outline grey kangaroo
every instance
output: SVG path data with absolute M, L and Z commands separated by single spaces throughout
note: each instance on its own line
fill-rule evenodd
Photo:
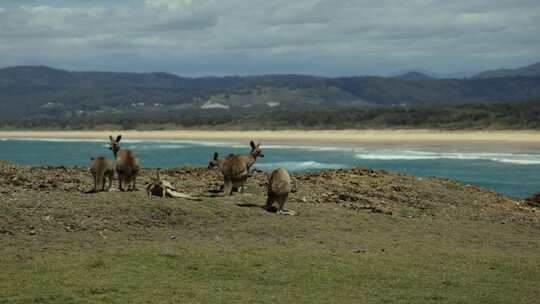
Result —
M 93 192 L 105 191 L 105 190 L 109 191 L 112 185 L 112 181 L 114 177 L 114 169 L 113 162 L 103 157 L 96 158 L 91 158 L 91 165 L 90 170 L 94 180 L 94 187 Z M 105 189 L 106 179 L 108 179 L 108 185 L 107 189 Z
M 249 155 L 230 155 L 224 160 L 223 167 L 222 171 L 224 179 L 224 195 L 231 195 L 232 193 L 233 187 L 241 187 L 241 193 L 245 192 L 244 191 L 244 186 L 247 180 L 250 168 L 256 161 L 258 157 L 265 157 L 260 147 L 260 143 L 256 145 L 253 141 L 250 141 L 251 151 Z
M 133 152 L 129 150 L 121 149 L 120 146 L 121 135 L 118 135 L 116 139 L 111 136 L 109 137 L 110 141 L 110 145 L 109 149 L 113 152 L 116 162 L 116 167 L 115 167 L 118 177 L 119 183 L 119 187 L 120 191 L 125 191 L 124 186 L 126 186 L 126 190 L 131 191 L 136 191 L 136 179 L 138 174 L 140 170 L 140 164 L 138 160 Z
M 289 194 L 291 190 L 291 179 L 289 174 L 286 169 L 278 168 L 272 172 L 269 179 L 268 188 L 268 196 L 266 206 L 266 208 L 268 211 L 276 200 L 278 203 L 277 214 L 288 215 L 296 215 L 296 212 L 292 210 L 284 210 L 283 208 L 288 198 Z
M 222 171 L 224 162 L 224 160 L 220 160 L 219 157 L 219 155 L 216 151 L 213 156 L 213 159 L 209 162 L 208 167 L 209 170 L 216 168 L 220 169 L 218 170 L 221 171 Z

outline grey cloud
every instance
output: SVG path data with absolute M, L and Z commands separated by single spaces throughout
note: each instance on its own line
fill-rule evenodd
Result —
M 173 18 L 169 20 L 156 24 L 152 24 L 143 28 L 143 30 L 154 31 L 179 31 L 200 30 L 204 30 L 212 27 L 217 25 L 218 21 L 218 15 L 211 12 L 206 12 L 199 14 L 190 16 L 182 18 Z
M 529 63 L 540 60 L 540 6 L 534 1 L 477 0 L 473 1 L 412 0 L 408 1 L 374 0 L 273 0 L 178 0 L 114 1 L 42 1 L 25 1 L 21 4 L 0 5 L 0 65 L 37 63 L 85 69 L 129 70 L 138 71 L 159 70 L 191 74 L 234 74 L 291 72 L 337 75 L 376 73 L 381 74 L 408 68 L 432 69 L 443 73 L 447 73 Z

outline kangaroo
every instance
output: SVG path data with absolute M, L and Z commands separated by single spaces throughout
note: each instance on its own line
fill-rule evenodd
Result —
M 217 168 L 221 171 L 222 171 L 224 162 L 224 160 L 220 160 L 217 152 L 215 152 L 213 156 L 213 159 L 209 162 L 208 167 L 209 170 L 216 168 Z
M 269 179 L 268 188 L 268 196 L 266 206 L 266 208 L 268 211 L 276 200 L 278 204 L 277 214 L 288 215 L 294 215 L 297 213 L 292 210 L 284 210 L 283 208 L 288 198 L 288 196 L 291 190 L 291 179 L 289 174 L 286 169 L 278 168 L 272 172 Z
M 213 159 L 211 160 L 210 161 L 208 165 L 208 169 L 211 170 L 215 168 L 217 168 L 221 173 L 222 171 L 225 160 L 223 160 L 219 159 L 219 154 L 216 152 L 214 152 Z M 231 153 L 227 157 L 235 155 Z
M 140 170 L 140 163 L 134 154 L 134 153 L 129 150 L 120 149 L 120 145 L 121 135 L 118 135 L 116 139 L 111 136 L 109 137 L 110 141 L 109 149 L 113 152 L 116 162 L 116 167 L 115 167 L 118 177 L 119 183 L 119 187 L 120 191 L 124 191 L 124 185 L 128 191 L 137 191 L 136 184 L 136 179 L 138 174 Z
M 224 177 L 224 195 L 232 195 L 233 187 L 241 187 L 241 193 L 244 193 L 244 184 L 246 183 L 251 166 L 255 163 L 258 157 L 265 157 L 260 147 L 260 143 L 256 145 L 253 141 L 250 141 L 251 151 L 249 155 L 229 155 L 224 161 L 223 166 L 222 173 Z
M 103 157 L 93 158 L 92 156 L 91 161 L 91 166 L 90 170 L 92 175 L 94 179 L 94 187 L 93 192 L 105 191 L 105 187 L 106 179 L 108 179 L 108 186 L 106 190 L 110 191 L 112 184 L 112 180 L 114 177 L 114 169 L 113 162 Z

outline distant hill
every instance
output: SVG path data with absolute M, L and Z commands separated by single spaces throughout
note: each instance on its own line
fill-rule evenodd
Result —
M 502 69 L 487 71 L 477 74 L 472 78 L 479 79 L 499 78 L 502 77 L 540 77 L 540 62 L 524 67 L 515 69 Z
M 416 69 L 412 70 L 403 70 L 395 72 L 389 75 L 391 77 L 397 77 L 408 74 L 415 74 L 417 73 L 425 75 L 431 78 L 440 79 L 461 79 L 470 78 L 479 73 L 476 71 L 465 71 L 453 73 L 443 74 L 445 73 L 438 73 L 432 72 L 428 70 L 419 69 Z
M 54 117 L 60 119 L 86 116 L 96 118 L 112 114 L 127 117 L 131 115 L 174 116 L 187 111 L 220 111 L 224 114 L 234 112 L 256 113 L 277 110 L 295 110 L 304 111 L 312 107 L 369 106 L 399 106 L 472 103 L 477 102 L 513 102 L 540 100 L 540 77 L 518 77 L 483 79 L 436 79 L 420 73 L 408 73 L 399 77 L 347 77 L 329 78 L 304 75 L 272 75 L 187 78 L 165 73 L 73 72 L 42 66 L 21 66 L 0 69 L 0 119 L 38 119 Z M 218 109 L 207 105 L 220 105 Z
M 397 78 L 405 80 L 414 80 L 412 81 L 421 80 L 431 80 L 435 79 L 435 78 L 431 76 L 420 72 L 412 71 L 394 77 Z

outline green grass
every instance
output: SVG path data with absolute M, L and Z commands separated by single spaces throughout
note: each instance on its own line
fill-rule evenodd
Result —
M 141 193 L 104 193 L 90 195 L 55 192 L 41 195 L 39 208 L 27 210 L 35 201 L 23 194 L 18 198 L 21 209 L 12 210 L 12 217 L 25 217 L 15 234 L 0 234 L 0 303 L 437 303 L 537 303 L 540 293 L 540 240 L 537 229 L 522 222 L 504 224 L 488 218 L 479 220 L 422 216 L 410 218 L 405 215 L 387 215 L 352 211 L 329 204 L 317 206 L 292 202 L 287 206 L 300 212 L 299 216 L 290 217 L 278 216 L 259 209 L 238 207 L 233 203 L 244 202 L 263 204 L 263 197 L 252 195 L 230 198 L 209 198 L 202 202 L 175 200 L 148 199 Z M 24 232 L 30 226 L 34 227 L 36 234 Z M 66 228 L 66 222 L 76 229 Z M 48 214 L 53 220 L 44 220 Z

